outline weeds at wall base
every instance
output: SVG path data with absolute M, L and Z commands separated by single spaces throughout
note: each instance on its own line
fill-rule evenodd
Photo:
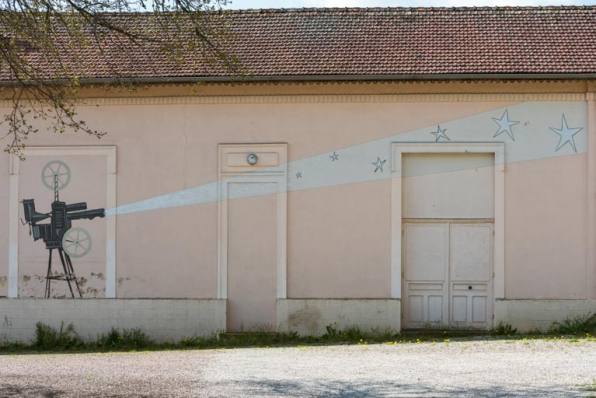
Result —
M 74 326 L 70 324 L 64 328 L 64 322 L 62 322 L 59 330 L 52 327 L 39 322 L 36 324 L 35 339 L 33 343 L 34 348 L 41 350 L 62 349 L 75 348 L 83 342 L 78 337 L 74 330 Z
M 70 324 L 65 328 L 63 322 L 59 330 L 38 322 L 36 326 L 35 338 L 31 347 L 40 350 L 57 350 L 80 349 L 96 349 L 103 350 L 118 349 L 127 350 L 142 349 L 150 347 L 155 344 L 146 334 L 139 329 L 125 329 L 121 331 L 113 328 L 107 333 L 101 335 L 94 341 L 86 341 L 78 336 L 72 324 Z
M 549 331 L 549 333 L 554 334 L 573 334 L 573 335 L 589 333 L 589 334 L 596 335 L 596 314 L 588 314 L 583 316 L 579 316 L 572 319 L 567 319 L 561 322 L 554 322 Z
M 500 324 L 495 330 L 475 333 L 469 330 L 433 330 L 397 333 L 376 331 L 364 332 L 355 327 L 341 331 L 334 325 L 327 326 L 325 335 L 316 337 L 312 336 L 302 337 L 295 333 L 269 333 L 265 332 L 243 333 L 221 333 L 206 337 L 198 336 L 184 338 L 176 343 L 157 343 L 140 329 L 127 329 L 119 330 L 114 328 L 92 340 L 84 339 L 79 336 L 72 324 L 66 326 L 62 323 L 59 329 L 37 322 L 34 341 L 27 343 L 16 343 L 0 344 L 0 353 L 27 351 L 50 352 L 92 352 L 206 349 L 229 349 L 249 347 L 295 347 L 337 345 L 399 344 L 444 343 L 463 341 L 475 341 L 484 339 L 529 340 L 539 339 L 548 340 L 566 339 L 570 343 L 579 342 L 579 338 L 586 341 L 596 341 L 596 317 L 588 315 L 559 323 L 554 323 L 547 333 L 538 332 L 516 335 L 516 330 L 507 324 Z

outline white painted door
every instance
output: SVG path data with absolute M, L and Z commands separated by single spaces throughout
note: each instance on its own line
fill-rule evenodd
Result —
M 492 224 L 450 224 L 450 282 L 451 326 L 464 328 L 468 327 L 484 329 L 490 328 L 492 319 L 492 285 L 491 281 L 492 266 Z
M 403 307 L 404 328 L 450 327 L 487 329 L 491 327 L 492 319 L 492 223 L 460 223 L 442 222 L 440 223 L 404 223 L 404 238 Z
M 404 243 L 405 264 L 404 277 L 404 303 L 403 307 L 405 323 L 404 327 L 409 328 L 440 327 L 448 324 L 448 285 L 447 281 L 449 245 L 449 237 L 448 224 L 442 223 L 434 224 L 418 223 L 416 224 L 405 224 Z

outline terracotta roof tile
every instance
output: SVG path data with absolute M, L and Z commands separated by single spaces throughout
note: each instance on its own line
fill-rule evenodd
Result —
M 236 55 L 247 72 L 253 76 L 301 76 L 324 75 L 433 75 L 456 74 L 573 74 L 596 73 L 596 6 L 571 6 L 566 7 L 432 8 L 351 8 L 232 11 L 228 13 L 232 34 L 228 51 Z M 167 77 L 229 76 L 230 72 L 213 67 L 201 60 L 199 54 L 189 54 L 184 63 L 172 63 L 157 49 L 139 49 L 110 36 L 107 40 L 105 59 L 94 47 L 84 49 L 79 62 L 73 69 L 78 76 L 89 78 L 107 78 L 116 75 L 136 78 Z M 142 29 L 147 19 L 143 14 L 120 14 L 113 17 Z M 53 66 L 32 54 L 32 60 L 47 69 L 50 76 Z

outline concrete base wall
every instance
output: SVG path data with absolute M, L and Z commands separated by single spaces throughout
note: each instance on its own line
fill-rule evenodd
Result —
M 111 328 L 126 329 L 139 328 L 156 341 L 178 341 L 184 337 L 208 335 L 226 330 L 226 300 L 210 299 L 99 299 L 80 300 L 35 299 L 0 299 L 0 342 L 30 341 L 34 338 L 36 322 L 41 322 L 56 328 L 72 323 L 82 339 L 95 339 L 100 334 L 108 332 Z M 278 299 L 277 304 L 277 318 L 280 332 L 296 332 L 300 335 L 324 335 L 329 324 L 339 331 L 355 326 L 364 331 L 400 331 L 401 304 L 399 299 Z M 555 322 L 596 313 L 596 300 L 496 300 L 495 305 L 495 327 L 501 322 L 514 326 L 521 332 L 536 330 L 546 331 Z
M 149 336 L 157 341 L 178 341 L 184 337 L 208 335 L 226 330 L 226 300 L 210 299 L 89 299 L 63 299 L 0 299 L 0 341 L 21 342 L 31 341 L 34 337 L 36 323 L 41 322 L 58 329 L 63 321 L 65 326 L 72 323 L 78 335 L 84 339 L 96 339 L 99 334 L 107 332 L 113 327 L 119 329 L 139 328 Z
M 554 322 L 559 322 L 577 317 L 596 313 L 596 300 L 497 300 L 495 303 L 495 326 L 496 328 L 501 320 L 504 324 L 509 324 L 518 329 L 518 332 L 525 332 L 535 330 L 545 331 L 549 329 Z
M 400 331 L 400 325 L 401 307 L 400 300 L 388 299 L 277 299 L 277 319 L 280 332 L 297 332 L 300 336 L 311 335 L 317 336 L 325 334 L 327 325 L 331 325 L 337 330 L 344 330 L 351 327 L 356 327 L 364 331 Z

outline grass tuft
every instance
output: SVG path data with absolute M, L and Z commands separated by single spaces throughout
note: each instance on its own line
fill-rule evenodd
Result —
M 596 379 L 594 379 L 594 381 L 590 384 L 586 386 L 582 387 L 582 390 L 592 393 L 596 393 Z M 596 396 L 596 394 L 591 394 L 586 397 L 587 398 L 595 398 Z
M 36 348 L 41 350 L 56 349 L 61 349 L 76 348 L 83 344 L 82 340 L 77 335 L 72 324 L 65 327 L 63 322 L 62 322 L 59 330 L 56 329 L 48 325 L 39 322 L 36 324 L 35 339 L 33 345 Z
M 491 331 L 491 334 L 499 336 L 508 336 L 515 335 L 517 332 L 517 328 L 513 328 L 511 324 L 505 324 L 501 321 L 499 321 L 499 323 L 497 327 Z
M 104 334 L 98 336 L 97 343 L 98 346 L 105 349 L 115 348 L 120 346 L 122 338 L 118 330 L 112 327 L 110 331 Z
M 141 329 L 136 328 L 134 329 L 124 329 L 122 333 L 122 341 L 125 347 L 140 348 L 147 348 L 155 344 Z
M 582 316 L 578 316 L 572 319 L 567 319 L 561 322 L 554 322 L 549 331 L 550 334 L 565 335 L 576 335 L 588 333 L 592 334 L 596 334 L 596 314 L 589 314 Z
M 113 327 L 110 332 L 100 335 L 96 341 L 91 343 L 91 345 L 95 345 L 99 348 L 104 349 L 126 349 L 133 350 L 151 347 L 154 343 L 141 329 L 125 329 L 121 332 Z

